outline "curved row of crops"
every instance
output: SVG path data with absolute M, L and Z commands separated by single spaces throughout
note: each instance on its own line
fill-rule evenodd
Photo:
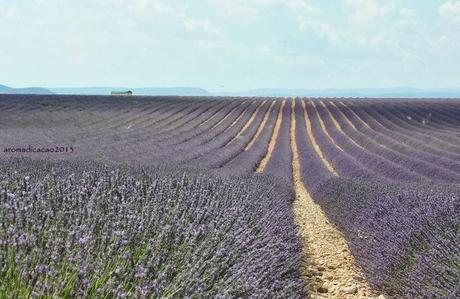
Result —
M 221 177 L 219 182 L 211 180 L 211 184 L 230 186 L 239 183 L 237 190 L 257 184 L 278 186 L 281 190 L 292 185 L 292 154 L 290 132 L 294 129 L 303 183 L 331 220 L 343 233 L 356 259 L 373 287 L 391 296 L 412 298 L 416 297 L 455 298 L 460 296 L 460 220 L 456 216 L 460 211 L 459 189 L 460 175 L 460 105 L 456 100 L 320 99 L 147 97 L 117 98 L 90 96 L 1 96 L 0 101 L 0 134 L 1 158 L 24 157 L 54 161 L 71 161 L 92 170 L 90 160 L 116 167 L 155 167 L 152 169 L 177 168 L 190 174 L 199 171 Z M 268 281 L 277 281 L 275 268 L 281 273 L 289 273 L 285 289 L 278 286 L 264 291 L 302 296 L 303 289 L 296 279 L 300 274 L 281 269 L 296 266 L 301 253 L 296 250 L 296 237 L 289 233 L 291 249 L 278 247 L 265 262 L 258 263 L 273 270 Z M 280 225 L 294 231 L 291 213 L 288 208 L 292 197 L 289 192 L 280 194 L 278 201 L 269 196 L 263 200 L 284 206 L 277 214 L 270 214 L 270 204 L 256 213 L 254 206 L 233 216 L 239 218 L 267 215 L 259 225 L 274 227 Z M 28 147 L 73 146 L 74 153 L 39 153 L 4 152 L 3 148 L 23 148 Z M 240 231 L 252 234 L 254 240 L 259 240 L 261 251 L 270 248 L 269 242 L 282 243 L 276 236 L 264 235 L 263 230 L 243 226 Z M 253 205 L 262 200 L 255 193 L 238 191 L 243 193 L 229 200 L 239 207 L 243 201 Z M 280 252 L 288 252 L 291 263 L 275 265 Z M 239 246 L 234 252 L 243 251 L 245 260 L 257 259 L 262 252 L 248 253 Z M 210 294 L 236 295 L 208 286 Z M 215 204 L 223 198 L 208 198 L 204 206 Z M 255 286 L 244 295 L 262 295 Z M 254 183 L 254 177 L 270 184 Z M 295 119 L 295 128 L 291 128 L 291 116 Z M 193 192 L 186 185 L 181 192 Z M 44 169 L 40 181 L 46 181 Z M 287 217 L 285 222 L 275 217 Z
M 80 162 L 52 162 L 20 160 L 0 162 L 0 294 L 6 297 L 25 298 L 29 297 L 78 298 L 88 297 L 121 298 L 129 297 L 142 298 L 153 297 L 194 298 L 277 297 L 302 298 L 306 296 L 304 283 L 299 276 L 301 243 L 296 233 L 290 207 L 290 189 L 274 188 L 268 179 L 262 177 L 245 180 L 210 178 L 203 174 L 188 174 L 177 169 L 147 168 L 114 168 L 106 165 Z
M 391 101 L 387 103 L 368 101 L 345 102 L 339 101 L 298 101 L 296 114 L 300 117 L 297 139 L 300 147 L 304 183 L 331 219 L 344 234 L 354 255 L 372 286 L 395 298 L 457 298 L 460 294 L 460 220 L 458 216 L 460 209 L 460 197 L 458 163 L 456 147 L 459 140 L 450 137 L 457 135 L 457 119 L 446 111 L 458 109 L 456 102 L 416 102 L 408 104 Z M 406 113 L 393 122 L 391 116 L 384 117 L 386 109 Z M 311 123 L 312 138 L 306 139 L 303 126 L 304 122 Z M 312 139 L 319 145 L 315 148 L 311 143 Z M 407 105 L 410 109 L 398 109 Z M 421 113 L 422 107 L 428 109 Z M 321 155 L 325 160 L 319 161 Z M 372 110 L 380 110 L 379 114 Z

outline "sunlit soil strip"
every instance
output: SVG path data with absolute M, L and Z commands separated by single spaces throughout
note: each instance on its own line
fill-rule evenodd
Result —
M 343 150 L 335 141 L 330 135 L 328 131 L 327 130 L 322 118 L 316 108 L 316 105 L 314 101 L 311 101 L 312 104 L 318 119 L 320 123 L 321 128 L 322 130 L 331 141 L 339 150 L 343 151 Z
M 334 103 L 332 101 L 332 103 L 339 111 L 347 122 L 354 130 L 358 131 L 358 130 L 351 120 L 349 119 L 347 115 L 345 115 L 341 109 Z M 374 140 L 375 143 L 379 146 L 388 150 L 392 150 L 390 148 L 383 144 L 379 143 Z M 358 144 L 351 138 L 349 138 L 353 143 L 363 149 L 365 149 L 365 148 Z M 372 130 L 361 118 L 358 119 L 365 125 Z M 333 117 L 329 110 L 327 111 L 330 113 L 331 117 Z M 352 112 L 354 113 L 353 110 Z
M 269 116 L 274 105 L 277 101 L 276 100 L 272 100 L 272 102 L 270 106 L 266 112 L 264 117 L 256 133 L 251 140 L 247 145 L 245 148 L 245 151 L 249 150 L 253 145 L 256 141 L 259 136 L 263 130 L 269 117 Z
M 256 109 L 249 120 L 248 121 L 238 133 L 226 144 L 226 146 L 232 142 L 237 139 L 244 133 L 254 120 L 257 115 L 259 112 L 262 106 L 264 106 L 266 102 L 266 100 L 264 100 Z M 240 118 L 239 118 L 233 122 L 229 128 L 230 128 L 235 125 Z
M 334 124 L 338 131 L 340 132 L 350 140 L 353 144 L 362 149 L 365 149 L 359 144 L 345 132 L 342 127 L 336 119 L 335 117 L 330 111 L 323 101 L 320 101 L 321 104 L 327 112 Z
M 343 102 L 338 102 L 345 107 L 359 120 L 360 120 L 360 122 L 364 124 L 364 126 L 370 129 L 370 127 L 359 115 L 355 113 L 355 111 L 350 108 Z
M 200 123 L 198 126 L 199 127 L 205 124 L 213 119 L 218 115 L 219 115 L 219 112 L 225 108 L 225 106 L 218 109 L 220 110 L 217 111 L 209 118 Z M 242 105 L 243 105 L 248 101 L 244 101 L 234 107 L 227 115 L 225 115 L 223 119 L 219 121 L 216 125 L 217 125 L 223 121 L 237 108 Z
M 276 120 L 275 126 L 268 148 L 267 152 L 263 159 L 261 161 L 256 170 L 259 173 L 264 171 L 270 159 L 275 147 L 277 142 L 280 129 L 283 117 L 283 113 L 284 107 L 286 103 L 286 100 L 283 100 L 277 116 L 277 122 Z
M 364 277 L 355 264 L 353 257 L 341 233 L 330 223 L 319 205 L 315 204 L 308 191 L 303 184 L 301 174 L 301 169 L 296 139 L 296 118 L 294 112 L 295 101 L 292 101 L 291 128 L 290 127 L 291 146 L 293 157 L 292 161 L 294 184 L 296 194 L 296 198 L 293 204 L 295 219 L 301 237 L 303 241 L 303 266 L 302 273 L 309 282 L 309 292 L 310 298 L 370 298 L 371 290 L 367 285 Z
M 308 116 L 308 114 L 306 108 L 305 101 L 303 100 L 300 102 L 302 103 L 303 111 L 305 119 L 305 123 L 307 131 L 308 136 L 312 143 L 315 151 L 321 160 L 325 165 L 326 167 L 333 175 L 338 176 L 338 174 L 332 165 L 325 157 L 321 149 L 317 143 L 313 133 L 312 128 L 311 122 Z
M 213 119 L 218 115 L 219 115 L 219 111 L 220 113 L 225 107 L 226 106 L 221 106 L 221 107 L 216 110 L 218 111 L 216 111 L 208 118 L 200 122 L 196 127 L 199 127 L 205 124 Z M 238 104 L 237 106 L 239 106 Z
M 337 105 L 335 102 L 331 101 L 330 103 L 334 106 L 336 107 L 339 112 L 343 117 L 349 125 L 351 127 L 355 130 L 357 130 L 357 129 L 353 122 L 349 120 L 349 119 Z
M 238 105 L 231 110 L 226 116 L 217 123 L 212 126 L 211 129 L 213 129 L 218 126 L 226 120 L 234 111 L 245 103 L 246 103 L 246 101 Z M 238 121 L 246 111 L 252 104 L 251 102 L 240 114 L 237 119 Z M 233 123 L 235 123 L 234 121 Z

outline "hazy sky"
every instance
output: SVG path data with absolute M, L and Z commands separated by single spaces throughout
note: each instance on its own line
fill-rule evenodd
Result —
M 405 86 L 420 87 L 460 87 L 460 1 L 430 0 L 188 0 L 0 0 L 0 83 L 17 87 L 30 86 L 60 87 L 67 86 L 193 86 L 215 91 L 241 90 L 266 87 L 295 88 L 349 88 Z

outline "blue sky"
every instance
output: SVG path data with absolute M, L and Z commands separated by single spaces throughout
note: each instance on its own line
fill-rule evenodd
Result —
M 434 0 L 322 0 L 79 0 L 0 0 L 0 83 L 17 87 L 30 86 L 64 87 L 87 86 L 190 86 L 206 88 L 211 91 L 232 91 L 259 88 L 362 88 L 406 86 L 431 88 L 460 87 L 460 1 Z

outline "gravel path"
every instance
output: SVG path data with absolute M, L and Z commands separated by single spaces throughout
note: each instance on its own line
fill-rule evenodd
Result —
M 293 112 L 291 119 L 291 145 L 293 152 L 293 159 L 292 163 L 296 197 L 293 207 L 299 232 L 304 243 L 304 276 L 309 282 L 309 292 L 312 298 L 376 298 L 383 299 L 385 296 L 377 296 L 368 286 L 365 278 L 356 265 L 346 242 L 340 232 L 330 223 L 320 207 L 313 201 L 303 183 L 302 183 L 295 131 L 295 116 Z

